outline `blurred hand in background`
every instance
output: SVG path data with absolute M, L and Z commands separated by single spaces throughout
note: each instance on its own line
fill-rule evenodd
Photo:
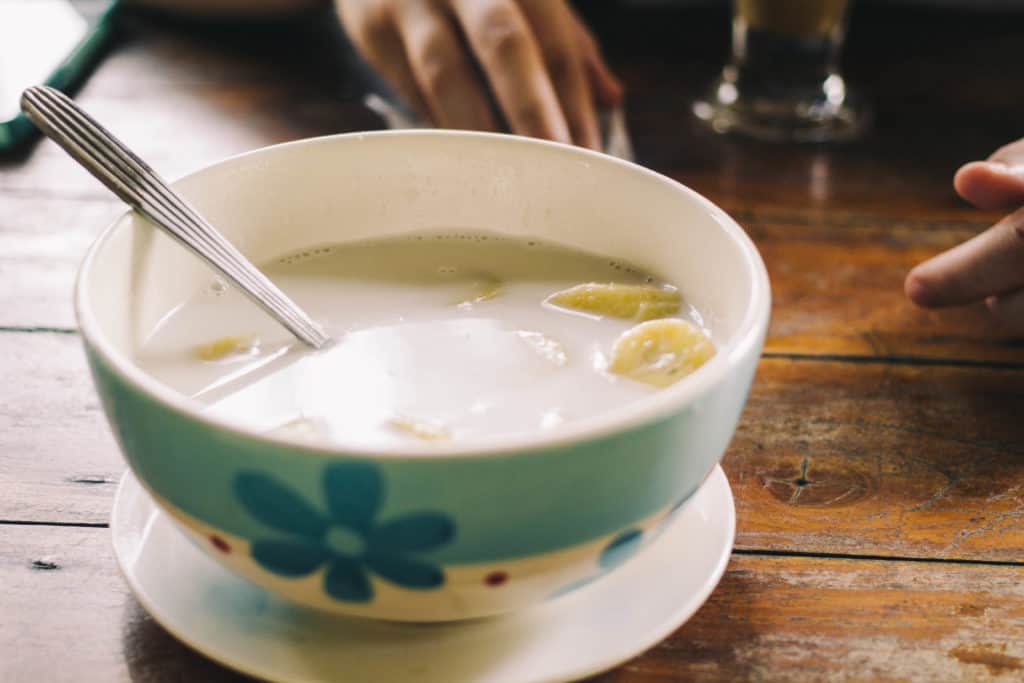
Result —
M 500 129 L 503 118 L 511 132 L 600 149 L 597 110 L 620 103 L 622 88 L 605 63 L 593 35 L 565 0 L 334 0 L 343 27 L 360 53 L 420 115 L 441 127 L 492 131 Z

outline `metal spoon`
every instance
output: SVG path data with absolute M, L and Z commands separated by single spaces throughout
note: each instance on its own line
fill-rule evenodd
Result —
M 22 111 L 47 135 L 120 198 L 201 258 L 304 343 L 318 350 L 330 340 L 323 329 L 268 279 L 142 160 L 61 92 L 46 86 L 35 86 L 24 91 L 21 100 Z

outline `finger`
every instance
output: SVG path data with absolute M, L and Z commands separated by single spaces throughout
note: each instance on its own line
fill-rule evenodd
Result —
M 406 59 L 403 43 L 391 12 L 382 6 L 370 3 L 356 2 L 339 2 L 335 4 L 342 25 L 352 42 L 367 62 L 386 79 L 412 110 L 425 119 L 431 119 L 430 110 L 420 93 L 415 77 Z
M 960 168 L 954 178 L 954 186 L 959 194 L 973 204 L 983 209 L 993 210 L 1014 208 L 1024 204 L 1024 159 L 1020 159 L 1017 163 L 998 161 L 972 162 Z
M 999 162 L 1009 166 L 1024 164 L 1024 138 L 1007 144 L 994 151 L 988 158 L 989 161 Z
M 939 307 L 969 303 L 1005 293 L 1024 286 L 1024 207 L 1006 217 L 987 231 L 915 267 L 909 274 L 905 283 L 906 295 L 917 304 L 926 307 Z
M 560 0 L 520 0 L 520 6 L 534 33 L 567 123 L 573 143 L 593 149 L 600 149 L 601 145 L 597 115 L 584 66 L 581 47 L 578 43 L 574 20 L 567 6 Z
M 452 0 L 453 9 L 465 35 L 488 79 L 497 100 L 513 132 L 567 143 L 571 142 L 569 128 L 542 59 L 540 49 L 521 10 L 513 0 Z
M 972 162 L 959 169 L 954 179 L 954 185 L 959 194 L 982 209 L 1004 209 L 1017 208 L 1024 200 L 1024 138 L 997 149 L 985 162 Z
M 442 127 L 493 131 L 498 129 L 487 98 L 485 86 L 475 72 L 464 45 L 451 22 L 451 18 L 432 0 L 403 0 L 396 5 L 396 21 L 404 46 L 405 54 L 419 89 L 434 121 Z
M 1006 330 L 1014 335 L 1024 335 L 1024 289 L 1020 289 L 1010 293 L 988 298 L 986 304 L 993 317 L 997 319 Z
M 621 83 L 613 74 L 605 61 L 597 42 L 582 20 L 573 12 L 572 14 L 576 29 L 577 43 L 582 51 L 584 64 L 591 88 L 597 102 L 603 107 L 609 108 L 619 106 L 624 96 L 624 89 Z

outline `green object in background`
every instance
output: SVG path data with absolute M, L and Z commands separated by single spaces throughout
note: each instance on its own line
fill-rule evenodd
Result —
M 36 129 L 20 110 L 20 94 L 26 87 L 42 83 L 64 91 L 74 88 L 83 80 L 109 43 L 114 27 L 114 17 L 120 0 L 0 0 L 0 152 L 11 150 L 30 140 Z

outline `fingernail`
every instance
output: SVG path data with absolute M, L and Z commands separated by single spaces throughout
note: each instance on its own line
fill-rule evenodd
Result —
M 1024 178 L 1024 165 L 1020 164 L 1015 164 L 1011 165 L 1001 161 L 989 161 L 987 163 L 991 170 L 1000 174 L 1012 176 L 1016 178 Z

